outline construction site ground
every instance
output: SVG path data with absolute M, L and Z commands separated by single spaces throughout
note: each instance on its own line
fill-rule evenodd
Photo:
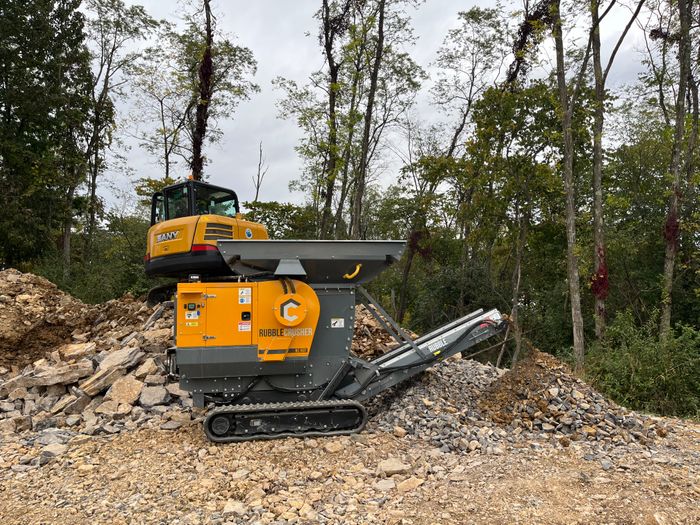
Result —
M 163 305 L 153 309 L 131 296 L 99 305 L 85 305 L 40 277 L 7 269 L 0 272 L 0 524 L 239 524 L 354 524 L 375 523 L 408 524 L 518 523 L 531 524 L 700 524 L 700 423 L 640 414 L 617 405 L 576 376 L 556 358 L 533 349 L 510 371 L 456 356 L 366 403 L 371 418 L 364 432 L 351 436 L 214 444 L 207 441 L 202 430 L 203 411 L 193 408 L 191 396 L 168 378 L 164 362 L 165 350 L 172 345 L 172 311 Z M 392 342 L 368 313 L 358 306 L 352 352 L 369 358 L 388 349 Z
M 700 522 L 700 485 L 690 472 L 700 450 L 700 426 L 693 424 L 678 425 L 672 448 L 652 457 L 629 455 L 622 466 L 605 471 L 598 462 L 585 460 L 575 449 L 520 448 L 493 456 L 466 456 L 438 452 L 416 441 L 381 432 L 353 437 L 240 443 L 233 445 L 212 445 L 206 441 L 197 422 L 175 433 L 161 430 L 143 430 L 114 436 L 85 438 L 66 455 L 43 468 L 5 477 L 0 483 L 0 515 L 4 524 L 49 523 L 93 524 L 98 523 L 247 523 L 248 519 L 224 510 L 229 501 L 243 502 L 246 507 L 264 506 L 263 522 L 338 523 L 524 523 L 567 524 L 578 523 L 663 524 Z M 389 457 L 399 458 L 412 469 L 402 477 L 424 480 L 418 487 L 402 492 L 399 488 L 379 489 L 378 463 Z M 315 509 L 305 519 L 299 516 L 305 505 Z M 426 468 L 433 472 L 422 476 Z

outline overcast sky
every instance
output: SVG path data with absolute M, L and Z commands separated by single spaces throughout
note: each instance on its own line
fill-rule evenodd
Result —
M 224 135 L 220 143 L 206 148 L 205 153 L 210 162 L 205 169 L 210 182 L 233 188 L 238 194 L 241 201 L 251 200 L 254 192 L 252 178 L 257 168 L 259 141 L 263 143 L 264 155 L 269 168 L 261 193 L 261 200 L 303 202 L 303 194 L 289 194 L 288 183 L 301 175 L 302 165 L 294 149 L 301 135 L 293 121 L 279 119 L 276 105 L 282 94 L 270 85 L 273 78 L 280 76 L 303 83 L 310 73 L 322 67 L 324 62 L 317 40 L 317 21 L 312 17 L 320 4 L 320 0 L 215 0 L 212 4 L 220 29 L 235 36 L 235 43 L 251 48 L 258 63 L 258 69 L 254 80 L 260 87 L 260 91 L 241 103 L 232 118 L 219 123 Z M 410 12 L 418 41 L 411 55 L 431 75 L 431 64 L 448 30 L 458 25 L 457 12 L 475 5 L 488 6 L 494 3 L 450 0 L 428 0 Z M 610 74 L 609 84 L 613 86 L 634 80 L 640 71 L 641 30 L 635 29 L 626 41 Z M 131 147 L 127 154 L 129 166 L 135 170 L 136 177 L 161 177 L 163 171 L 136 143 L 126 141 Z M 612 13 L 603 26 L 602 36 L 604 53 L 611 50 L 629 15 L 629 10 L 621 8 Z M 140 2 L 153 17 L 177 21 L 177 3 L 149 0 Z M 436 109 L 430 105 L 427 93 L 431 84 L 428 79 L 415 111 L 422 117 L 431 121 Z M 108 201 L 115 203 L 114 190 L 130 191 L 130 181 L 111 172 L 112 188 L 104 191 Z M 589 23 L 582 12 L 582 27 Z

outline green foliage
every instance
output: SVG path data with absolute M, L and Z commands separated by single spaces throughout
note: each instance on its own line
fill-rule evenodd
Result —
M 288 203 L 270 202 L 248 202 L 242 203 L 247 210 L 246 219 L 264 224 L 271 239 L 315 239 L 315 213 L 309 206 L 300 206 Z
M 74 190 L 85 178 L 85 161 L 82 157 L 80 142 L 90 110 L 92 78 L 88 51 L 85 45 L 84 17 L 78 10 L 79 0 L 49 1 L 44 0 L 22 1 L 3 1 L 0 13 L 0 139 L 0 265 L 15 265 L 46 253 L 54 242 L 54 234 L 72 212 Z
M 36 266 L 29 269 L 48 278 L 62 289 L 88 303 L 96 303 L 119 297 L 128 292 L 138 297 L 157 284 L 144 273 L 143 257 L 146 251 L 146 236 L 150 223 L 139 216 L 130 215 L 124 216 L 111 213 L 106 216 L 106 226 L 96 231 L 91 251 L 93 255 L 88 263 L 83 256 L 85 248 L 85 238 L 76 235 L 70 271 L 66 276 L 61 255 L 55 251 L 43 258 Z
M 657 315 L 639 327 L 632 313 L 628 311 L 620 313 L 608 329 L 604 340 L 590 349 L 587 358 L 587 375 L 599 389 L 626 407 L 666 415 L 700 416 L 700 330 L 684 325 L 678 326 L 673 336 L 664 344 L 659 342 Z

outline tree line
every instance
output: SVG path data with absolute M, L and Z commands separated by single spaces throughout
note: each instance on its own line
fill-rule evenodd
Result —
M 700 4 L 691 0 L 577 1 L 544 0 L 460 11 L 429 65 L 414 59 L 418 41 L 411 22 L 421 4 L 414 0 L 318 0 L 315 38 L 323 65 L 304 80 L 276 77 L 279 117 L 295 121 L 303 135 L 296 148 L 304 169 L 289 187 L 305 196 L 304 204 L 266 202 L 262 144 L 258 172 L 252 175 L 256 198 L 246 205 L 250 218 L 264 222 L 273 238 L 408 239 L 404 259 L 373 286 L 398 320 L 420 332 L 482 306 L 496 306 L 509 313 L 511 324 L 505 342 L 492 351 L 498 364 L 517 361 L 526 340 L 571 360 L 578 369 L 620 396 L 638 391 L 629 402 L 654 410 L 697 413 L 700 354 L 700 212 L 697 196 L 698 85 Z M 0 177 L 5 187 L 0 208 L 0 261 L 44 273 L 86 300 L 100 300 L 129 290 L 140 294 L 149 284 L 140 272 L 147 225 L 143 210 L 124 212 L 106 209 L 98 189 L 107 187 L 106 170 L 131 169 L 118 146 L 124 139 L 135 141 L 162 170 L 156 178 L 134 177 L 135 193 L 143 197 L 186 174 L 206 175 L 206 146 L 223 138 L 216 122 L 233 117 L 236 107 L 256 91 L 254 53 L 220 30 L 208 0 L 189 3 L 177 24 L 155 20 L 141 7 L 116 0 L 8 2 L 0 6 Z M 621 61 L 639 60 L 640 76 L 611 86 Z M 632 34 L 643 43 L 641 50 L 629 51 Z M 674 404 L 670 392 L 684 392 Z

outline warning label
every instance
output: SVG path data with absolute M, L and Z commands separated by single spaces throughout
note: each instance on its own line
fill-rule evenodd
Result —
M 251 321 L 240 321 L 238 324 L 238 331 L 241 332 L 250 332 L 251 330 Z
M 251 304 L 252 300 L 252 297 L 250 296 L 239 296 L 238 303 L 241 304 Z
M 239 288 L 238 291 L 239 298 L 241 296 L 251 296 L 252 294 L 252 289 L 250 288 Z

